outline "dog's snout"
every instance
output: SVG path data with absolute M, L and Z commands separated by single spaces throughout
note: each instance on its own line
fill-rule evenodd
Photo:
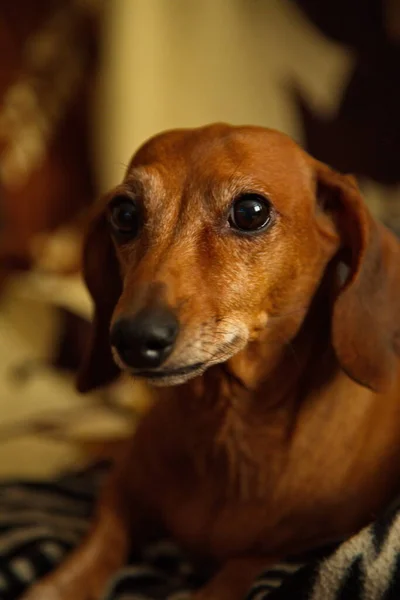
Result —
M 176 317 L 170 310 L 162 308 L 143 309 L 134 316 L 120 318 L 113 326 L 111 332 L 111 343 L 115 348 L 123 362 L 133 368 L 139 369 L 159 367 L 172 352 L 179 330 L 179 323 Z

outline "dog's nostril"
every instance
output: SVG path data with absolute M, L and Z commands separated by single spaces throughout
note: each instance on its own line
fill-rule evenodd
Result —
M 160 323 L 155 324 L 143 333 L 141 352 L 143 357 L 150 362 L 162 364 L 160 363 L 171 353 L 177 334 L 177 327 L 172 328 L 170 324 L 162 326 Z
M 167 339 L 161 339 L 163 338 L 158 339 L 149 339 L 145 345 L 148 350 L 156 352 L 162 350 L 164 350 L 168 345 L 169 347 L 170 343 Z
M 164 315 L 165 320 L 164 322 L 155 320 L 143 331 L 143 346 L 147 349 L 153 351 L 162 351 L 174 343 L 178 332 L 178 324 L 175 318 L 169 315 L 167 319 Z

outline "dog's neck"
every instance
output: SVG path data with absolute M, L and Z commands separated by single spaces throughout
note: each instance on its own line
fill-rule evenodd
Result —
M 272 344 L 268 336 L 250 344 L 239 354 L 227 362 L 208 369 L 204 375 L 176 388 L 165 388 L 160 394 L 172 395 L 172 405 L 178 409 L 190 435 L 185 436 L 186 444 L 199 472 L 211 477 L 211 472 L 216 472 L 216 478 L 225 481 L 226 490 L 234 495 L 261 494 L 267 482 L 259 480 L 264 470 L 259 467 L 259 459 L 264 460 L 268 447 L 275 456 L 271 469 L 279 469 L 289 447 L 292 433 L 296 430 L 297 420 L 306 402 L 305 393 L 327 382 L 339 369 L 330 342 L 330 327 L 329 304 L 326 297 L 311 307 L 299 330 L 290 343 Z M 263 452 L 258 452 L 257 445 L 262 438 Z
M 291 444 L 290 440 L 303 404 L 305 391 L 326 381 L 337 367 L 329 341 L 329 318 L 319 311 L 309 315 L 290 345 L 271 346 L 266 339 L 253 343 L 236 357 L 224 364 L 210 368 L 203 376 L 175 389 L 168 388 L 175 395 L 174 405 L 178 405 L 190 436 L 185 440 L 197 471 L 207 477 L 216 477 L 227 494 L 244 499 L 258 494 L 263 495 L 268 482 L 264 480 L 265 469 L 260 468 L 259 460 L 265 460 L 265 451 L 275 454 L 270 466 L 270 476 L 281 468 Z M 257 447 L 261 439 L 263 449 L 261 453 Z
M 309 391 L 315 386 L 327 381 L 339 367 L 331 343 L 330 303 L 326 294 L 321 293 L 312 305 L 295 335 L 289 335 L 294 326 L 289 322 L 282 323 L 269 331 L 268 330 L 255 341 L 249 343 L 246 348 L 220 368 L 225 372 L 225 377 L 230 378 L 232 387 L 240 396 L 240 387 L 243 391 L 243 395 L 249 397 L 257 405 L 274 406 L 293 400 L 299 402 L 304 382 Z
M 339 368 L 331 343 L 330 304 L 327 293 L 322 293 L 313 303 L 294 337 L 287 339 L 287 331 L 294 327 L 289 322 L 286 330 L 284 325 L 275 330 L 272 334 L 268 331 L 257 340 L 250 343 L 240 352 L 227 362 L 210 368 L 203 376 L 184 384 L 185 392 L 180 387 L 176 389 L 177 398 L 182 397 L 182 404 L 187 404 L 189 398 L 193 398 L 193 408 L 198 415 L 205 414 L 207 421 L 211 413 L 223 421 L 228 412 L 233 413 L 241 420 L 257 421 L 263 413 L 286 414 L 289 422 L 293 420 L 292 413 L 297 411 L 303 400 L 304 390 L 310 391 L 330 380 L 337 372 Z

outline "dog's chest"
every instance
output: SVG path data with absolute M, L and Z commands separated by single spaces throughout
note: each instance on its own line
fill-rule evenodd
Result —
M 251 487 L 246 491 L 246 495 L 242 496 L 235 483 L 228 480 L 226 475 L 210 468 L 207 476 L 193 476 L 182 484 L 182 479 L 171 474 L 170 485 L 165 488 L 159 507 L 163 522 L 168 532 L 183 546 L 195 554 L 222 560 L 251 550 L 260 536 L 260 526 L 264 519 L 267 499 L 250 500 L 251 495 L 256 498 L 256 489 Z
M 249 509 L 250 499 L 260 498 L 260 473 L 267 473 L 249 457 L 246 445 L 240 444 L 238 448 L 233 442 L 227 447 L 225 437 L 223 443 L 209 444 L 211 437 L 203 436 L 204 428 L 200 430 L 197 422 L 182 422 L 167 403 L 161 403 L 142 422 L 137 431 L 132 460 L 138 467 L 134 492 L 142 496 L 142 503 L 148 506 L 170 535 L 194 553 L 202 555 L 224 555 L 229 551 L 233 555 L 248 548 L 254 539 L 257 527 L 249 519 L 250 514 L 258 519 L 253 509 Z M 268 496 L 264 489 L 263 497 Z
M 154 513 L 159 515 L 169 534 L 183 546 L 195 554 L 222 560 L 246 552 L 251 552 L 259 543 L 265 523 L 265 515 L 271 512 L 268 507 L 271 498 L 270 489 L 272 481 L 278 474 L 278 466 L 269 461 L 269 468 L 265 470 L 266 450 L 256 461 L 253 456 L 258 454 L 249 445 L 224 438 L 223 443 L 204 447 L 195 443 L 187 445 L 175 431 L 172 438 L 170 428 L 164 426 L 162 439 L 151 447 L 152 461 L 146 468 L 147 491 L 145 501 L 152 506 Z M 276 463 L 277 451 L 275 447 L 274 452 Z M 142 448 L 141 457 L 147 452 Z M 156 438 L 147 436 L 147 440 Z
M 220 562 L 242 555 L 254 555 L 261 554 L 274 556 L 285 548 L 296 547 L 303 537 L 313 543 L 317 538 L 331 537 L 331 527 L 336 527 L 329 517 L 332 511 L 331 501 L 327 495 L 316 490 L 311 502 L 309 494 L 297 494 L 295 480 L 293 486 L 289 485 L 272 469 L 267 474 L 267 480 L 262 480 L 266 470 L 259 473 L 245 466 L 251 473 L 229 473 L 220 470 L 210 463 L 208 473 L 196 473 L 193 465 L 192 477 L 184 477 L 175 470 L 166 477 L 164 489 L 158 496 L 157 510 L 168 533 L 183 547 L 195 556 L 204 557 Z
M 269 553 L 293 550 L 300 539 L 311 546 L 320 541 L 363 524 L 367 514 L 378 508 L 390 494 L 389 483 L 374 485 L 379 464 L 383 464 L 382 445 L 375 441 L 381 451 L 378 458 L 371 461 L 370 456 L 377 455 L 369 438 L 370 454 L 364 459 L 365 449 L 354 439 L 353 428 L 341 422 L 342 444 L 341 455 L 335 444 L 335 453 L 331 452 L 336 435 L 327 428 L 314 428 L 314 438 L 307 429 L 302 438 L 292 440 L 291 453 L 275 429 L 268 424 L 263 429 L 252 426 L 249 436 L 235 425 L 228 436 L 226 430 L 221 439 L 214 435 L 207 437 L 196 422 L 183 422 L 165 402 L 138 432 L 136 458 L 142 464 L 140 490 L 145 504 L 149 504 L 169 533 L 183 546 L 197 554 L 220 560 L 244 554 Z M 387 452 L 390 458 L 390 443 Z

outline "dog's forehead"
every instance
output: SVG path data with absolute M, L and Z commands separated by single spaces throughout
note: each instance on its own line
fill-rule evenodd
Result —
M 217 124 L 202 128 L 170 131 L 158 135 L 146 142 L 134 156 L 128 170 L 128 174 L 138 171 L 156 173 L 162 179 L 179 186 L 185 185 L 188 180 L 211 183 L 222 183 L 235 177 L 252 179 L 264 182 L 272 188 L 281 188 L 283 183 L 287 187 L 298 185 L 300 180 L 309 179 L 310 172 L 309 159 L 305 152 L 289 137 L 277 131 L 258 127 L 236 127 L 223 124 Z

